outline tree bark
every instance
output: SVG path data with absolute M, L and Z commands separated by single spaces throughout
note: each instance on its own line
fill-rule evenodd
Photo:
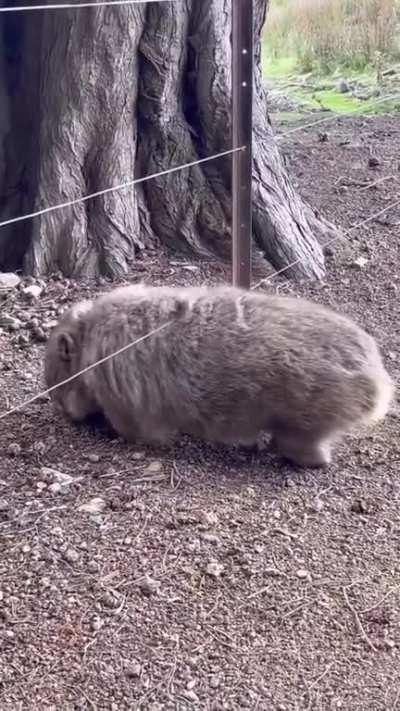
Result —
M 232 0 L 182 0 L 178 2 L 20 13 L 1 17 L 0 95 L 7 109 L 0 114 L 0 221 L 70 200 L 230 149 L 231 81 L 230 9 Z M 31 220 L 0 228 L 0 269 L 23 267 L 26 272 L 41 275 L 60 270 L 67 275 L 109 275 L 116 278 L 129 271 L 138 252 L 161 244 L 173 250 L 228 259 L 231 252 L 231 160 L 228 156 L 36 217 Z M 335 229 L 314 214 L 295 192 L 281 160 L 267 115 L 267 105 L 260 69 L 260 37 L 269 0 L 255 0 L 254 155 L 253 188 L 254 243 L 277 270 L 298 259 L 288 274 L 294 277 L 322 277 L 324 264 L 319 238 Z

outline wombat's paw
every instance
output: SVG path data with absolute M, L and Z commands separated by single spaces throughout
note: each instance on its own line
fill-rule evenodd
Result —
M 291 438 L 279 437 L 275 437 L 271 443 L 279 455 L 296 465 L 303 467 L 318 468 L 325 468 L 329 466 L 332 460 L 331 450 L 331 446 L 329 442 L 312 442 L 308 443 L 304 441 L 300 442 Z

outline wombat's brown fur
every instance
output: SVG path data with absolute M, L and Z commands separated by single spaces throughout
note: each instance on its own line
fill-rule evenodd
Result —
M 171 321 L 171 325 L 53 392 L 53 398 L 73 420 L 81 420 L 92 413 L 101 412 L 117 432 L 129 440 L 156 443 L 169 443 L 177 433 L 185 433 L 214 442 L 254 445 L 262 432 L 270 432 L 280 454 L 299 464 L 310 466 L 327 465 L 331 459 L 331 445 L 354 425 L 367 424 L 382 419 L 388 410 L 394 391 L 391 379 L 385 370 L 375 340 L 349 319 L 328 309 L 301 299 L 266 295 L 244 291 L 229 286 L 182 288 L 138 286 L 118 288 L 92 302 L 80 302 L 65 314 L 49 339 L 45 364 L 45 378 L 50 387 L 166 322 Z

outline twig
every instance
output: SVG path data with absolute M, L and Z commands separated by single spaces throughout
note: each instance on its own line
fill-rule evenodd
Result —
M 266 586 L 264 586 L 251 594 L 247 596 L 246 600 L 236 609 L 239 610 L 247 606 L 250 600 L 255 598 L 256 597 L 263 594 L 264 592 L 268 592 L 270 589 L 270 585 Z M 279 571 L 276 571 L 277 574 L 280 575 Z
M 146 516 L 145 520 L 142 526 L 134 540 L 135 545 L 136 544 L 146 528 L 150 517 L 149 515 L 147 516 Z
M 395 587 L 389 589 L 385 595 L 376 603 L 370 607 L 366 608 L 359 613 L 362 614 L 362 615 L 372 611 L 381 606 L 382 603 L 394 592 L 398 590 L 399 590 L 399 586 L 395 586 Z
M 393 180 L 397 181 L 397 179 L 395 175 L 390 175 L 381 178 L 377 180 L 372 183 L 365 185 L 358 190 L 358 192 L 362 192 L 378 185 L 389 180 Z
M 349 599 L 345 588 L 343 586 L 343 593 L 346 604 L 351 612 L 353 614 L 357 629 L 363 638 L 372 651 L 377 652 L 377 650 L 369 638 L 364 629 L 357 611 L 351 603 Z

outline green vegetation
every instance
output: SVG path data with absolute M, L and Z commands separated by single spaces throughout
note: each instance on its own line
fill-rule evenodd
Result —
M 363 113 L 384 113 L 399 108 L 399 101 L 375 103 L 380 94 L 399 94 L 400 87 L 400 0 L 271 0 L 270 11 L 264 33 L 262 58 L 263 62 L 263 76 L 299 104 L 300 110 L 321 109 L 339 113 L 354 113 L 359 109 Z M 339 80 L 344 77 L 350 86 L 348 90 L 343 91 L 339 86 Z M 392 75 L 386 77 L 384 69 L 392 68 Z
M 265 47 L 270 69 L 282 72 L 284 65 L 287 69 L 295 64 L 299 71 L 328 75 L 332 73 L 339 67 L 358 71 L 367 69 L 379 72 L 379 67 L 385 59 L 395 60 L 400 57 L 400 34 L 399 30 L 400 10 L 400 0 L 271 0 L 270 12 L 265 30 Z

